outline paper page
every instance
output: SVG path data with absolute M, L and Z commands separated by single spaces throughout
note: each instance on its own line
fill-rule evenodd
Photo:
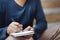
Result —
M 34 34 L 34 32 L 32 31 L 23 31 L 25 32 L 21 31 L 23 32 L 13 33 L 9 34 L 14 37 L 24 36 L 27 35 Z

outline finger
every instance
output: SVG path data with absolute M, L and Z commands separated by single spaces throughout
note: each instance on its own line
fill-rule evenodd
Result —
M 34 31 L 34 28 L 32 28 L 31 31 Z
M 33 27 L 29 26 L 27 27 L 28 31 L 32 29 L 32 28 Z
M 18 23 L 19 22 L 14 22 L 12 23 L 18 27 L 18 28 L 22 29 L 23 25 Z
M 15 25 L 11 25 L 11 27 L 18 31 L 22 30 L 20 29 L 16 26 Z
M 8 26 L 7 31 L 7 33 L 10 34 L 10 28 Z
M 14 29 L 15 28 L 10 28 L 9 32 L 10 30 L 10 33 L 15 33 L 19 31 Z
M 21 30 L 23 30 L 23 28 L 21 24 L 19 25 L 15 25 Z
M 8 27 L 7 32 L 10 36 L 11 31 L 12 31 L 10 27 Z
M 15 25 L 22 30 L 23 29 L 23 25 L 21 24 L 19 25 Z
M 32 28 L 33 27 L 29 26 L 23 30 L 27 31 L 30 31 Z
M 23 29 L 23 25 L 21 24 L 20 23 L 19 28 Z
M 18 32 L 18 28 L 14 28 L 17 26 L 12 26 L 12 24 L 9 28 L 10 32 L 15 32 L 13 33 Z
M 24 37 L 28 39 L 32 37 L 34 35 L 28 35 L 24 36 Z

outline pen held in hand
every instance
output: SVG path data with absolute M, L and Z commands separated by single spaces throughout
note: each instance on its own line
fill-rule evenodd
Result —
M 9 18 L 13 21 L 11 22 L 16 22 L 13 18 Z M 24 32 L 26 30 L 22 30 L 19 32 Z M 33 28 L 29 31 L 33 31 L 34 27 Z
M 11 22 L 16 22 L 13 18 L 9 18 L 13 21 Z M 23 26 L 22 23 L 21 25 Z M 22 27 L 21 30 L 22 32 Z
M 16 21 L 12 18 L 9 18 L 13 21 L 11 22 L 15 22 Z

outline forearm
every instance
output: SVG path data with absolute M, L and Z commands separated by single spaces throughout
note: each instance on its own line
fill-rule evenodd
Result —
M 36 25 L 34 29 L 35 33 L 33 37 L 34 40 L 36 39 L 37 40 L 46 29 L 47 27 L 47 22 L 45 21 L 41 22 L 40 22 L 37 24 Z

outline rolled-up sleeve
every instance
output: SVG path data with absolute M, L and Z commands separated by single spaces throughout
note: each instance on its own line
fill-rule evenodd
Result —
M 35 11 L 36 15 L 35 14 L 36 21 L 36 25 L 34 29 L 35 31 L 35 33 L 33 37 L 34 40 L 38 40 L 38 39 L 44 31 L 45 29 L 46 31 L 47 26 L 47 22 L 45 18 L 45 17 L 41 4 L 40 0 L 37 0 L 36 3 L 36 13 Z

